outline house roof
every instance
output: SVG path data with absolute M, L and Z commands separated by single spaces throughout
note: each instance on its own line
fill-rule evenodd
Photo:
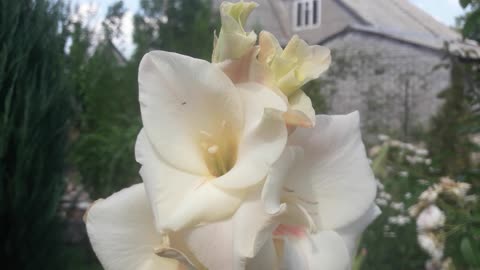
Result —
M 474 58 L 480 58 L 480 49 L 477 43 L 469 40 L 463 40 L 461 34 L 438 21 L 428 14 L 412 4 L 407 0 L 335 0 L 350 10 L 362 20 L 357 24 L 352 24 L 348 26 L 348 30 L 364 32 L 375 34 L 413 44 L 437 50 L 441 50 L 445 48 L 445 44 L 448 43 L 450 51 L 463 57 Z
M 480 59 L 480 48 L 476 42 L 468 40 L 463 40 L 461 34 L 438 21 L 422 10 L 414 5 L 408 0 L 322 0 L 322 16 L 323 24 L 318 29 L 296 32 L 291 22 L 293 0 L 252 0 L 260 4 L 258 8 L 253 13 L 248 25 L 254 29 L 259 26 L 275 34 L 282 44 L 286 44 L 293 34 L 298 34 L 308 42 L 320 44 L 331 40 L 339 35 L 351 32 L 359 32 L 377 35 L 386 38 L 438 51 L 444 50 L 447 42 L 450 51 L 464 58 Z M 213 5 L 217 8 L 223 0 L 213 0 Z M 240 0 L 229 0 L 235 2 Z

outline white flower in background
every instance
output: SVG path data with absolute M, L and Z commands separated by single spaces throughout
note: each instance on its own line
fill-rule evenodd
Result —
M 384 184 L 379 180 L 377 179 L 375 180 L 377 185 L 377 186 L 380 191 L 383 191 L 385 188 Z
M 417 229 L 420 230 L 431 230 L 443 227 L 445 224 L 446 218 L 444 213 L 435 205 L 431 205 L 426 208 L 418 215 L 416 223 L 417 225 Z
M 386 206 L 388 205 L 388 201 L 385 199 L 381 198 L 377 198 L 375 201 L 376 204 L 380 206 Z
M 442 191 L 446 193 L 452 195 L 457 199 L 464 199 L 469 190 L 470 190 L 471 186 L 469 183 L 460 182 L 456 182 L 453 180 L 447 177 L 443 177 L 440 181 L 440 187 L 444 190 Z
M 375 146 L 371 148 L 370 148 L 369 152 L 369 156 L 371 157 L 375 157 L 382 149 L 382 146 L 381 145 L 377 145 Z
M 411 219 L 410 218 L 410 217 L 402 215 L 397 215 L 399 216 L 393 216 L 388 218 L 388 222 L 391 224 L 401 226 L 403 226 L 409 223 Z
M 421 248 L 427 252 L 432 258 L 436 260 L 440 260 L 443 256 L 444 250 L 444 241 L 438 238 L 435 234 L 431 233 L 420 233 L 417 237 L 418 242 Z
M 407 178 L 409 175 L 408 171 L 400 171 L 398 174 L 400 177 Z
M 387 141 L 391 138 L 387 135 L 383 134 L 379 134 L 378 137 L 379 140 L 383 142 Z
M 392 202 L 390 205 L 392 209 L 399 211 L 404 211 L 405 206 L 403 202 Z
M 416 155 L 424 157 L 428 156 L 429 153 L 428 150 L 420 148 L 418 148 L 417 150 L 416 148 L 416 152 L 415 150 Z
M 385 191 L 381 191 L 379 194 L 379 198 L 382 198 L 388 201 L 390 201 L 392 198 L 391 194 L 389 194 L 389 193 Z
M 433 187 L 429 187 L 427 190 L 423 191 L 419 197 L 419 200 L 431 203 L 435 202 L 438 197 L 441 190 L 438 185 L 434 185 Z

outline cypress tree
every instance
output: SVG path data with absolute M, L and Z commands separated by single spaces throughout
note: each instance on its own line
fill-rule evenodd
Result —
M 1 0 L 0 5 L 0 256 L 3 269 L 60 269 L 60 230 L 56 212 L 63 187 L 65 152 L 68 136 L 69 103 L 70 99 L 63 82 L 64 71 L 62 66 L 64 39 L 60 34 L 63 8 L 57 3 L 52 3 L 47 0 Z

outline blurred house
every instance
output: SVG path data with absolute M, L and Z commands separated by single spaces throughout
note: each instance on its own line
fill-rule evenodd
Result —
M 84 221 L 83 220 L 85 213 L 92 204 L 89 194 L 85 191 L 82 185 L 67 180 L 65 187 L 64 193 L 62 197 L 58 211 L 59 216 L 63 219 L 65 227 L 63 234 L 64 242 L 71 244 L 75 244 L 84 243 L 88 240 Z
M 309 43 L 325 45 L 332 50 L 333 61 L 330 70 L 323 77 L 321 92 L 326 98 L 330 113 L 346 113 L 356 110 L 361 112 L 363 129 L 369 133 L 392 131 L 407 136 L 420 126 L 424 126 L 442 103 L 436 96 L 449 85 L 450 80 L 449 61 L 446 57 L 446 44 L 451 52 L 463 58 L 478 58 L 480 50 L 474 42 L 463 41 L 460 34 L 439 22 L 406 0 L 256 0 L 260 5 L 253 13 L 249 22 L 249 29 L 263 29 L 272 32 L 284 46 L 292 35 L 298 35 Z M 214 5 L 219 6 L 222 0 L 214 0 Z

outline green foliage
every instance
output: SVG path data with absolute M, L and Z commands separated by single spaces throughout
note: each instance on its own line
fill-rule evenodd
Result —
M 480 0 L 460 0 L 460 3 L 463 8 L 469 8 L 469 11 L 465 15 L 463 21 L 463 35 L 468 38 L 473 40 L 480 41 Z
M 449 88 L 445 90 L 440 94 L 440 98 L 445 100 L 437 115 L 432 118 L 431 129 L 429 139 L 429 149 L 432 153 L 434 162 L 438 165 L 444 175 L 456 176 L 468 170 L 470 166 L 471 143 L 467 135 L 462 130 L 466 120 L 470 118 L 470 108 L 466 98 L 465 85 L 465 65 L 461 64 L 453 57 L 451 57 L 451 83 Z
M 134 58 L 138 60 L 149 50 L 156 49 L 171 51 L 201 59 L 210 60 L 213 47 L 213 32 L 219 26 L 218 16 L 213 16 L 210 1 L 206 0 L 173 0 L 169 1 L 159 0 L 142 0 L 140 3 L 141 10 L 135 15 L 134 22 L 135 27 L 134 38 L 137 49 Z
M 210 1 L 200 0 L 179 0 L 165 2 L 161 0 L 143 0 L 140 4 L 141 8 L 134 18 L 134 41 L 137 46 L 134 56 L 129 60 L 123 59 L 110 40 L 120 35 L 120 23 L 125 11 L 121 1 L 115 3 L 109 8 L 103 24 L 105 36 L 96 47 L 92 44 L 93 33 L 78 23 L 72 24 L 72 44 L 67 58 L 71 87 L 75 89 L 77 116 L 75 132 L 76 136 L 72 154 L 72 161 L 80 173 L 81 181 L 94 198 L 104 197 L 139 180 L 138 175 L 138 166 L 134 159 L 134 146 L 136 137 L 141 127 L 138 103 L 137 74 L 138 63 L 143 55 L 151 49 L 160 49 L 184 54 L 199 58 L 210 59 L 213 45 L 213 33 L 218 21 L 212 20 Z
M 315 110 L 316 114 L 324 114 L 328 112 L 328 108 L 325 96 L 322 93 L 322 86 L 324 82 L 320 80 L 313 80 L 308 83 L 303 87 L 303 91 L 309 96 L 312 102 L 312 105 Z
M 104 197 L 137 181 L 138 166 L 135 161 L 133 152 L 135 139 L 140 127 L 136 74 L 136 67 L 126 61 L 117 50 L 111 42 L 111 38 L 118 35 L 120 27 L 114 22 L 120 22 L 124 12 L 122 2 L 118 2 L 111 6 L 103 23 L 105 36 L 93 50 L 93 55 L 88 52 L 92 49 L 91 32 L 78 23 L 74 24 L 72 35 L 72 43 L 68 57 L 69 63 L 70 85 L 75 90 L 77 114 L 76 127 L 74 131 L 77 136 L 74 142 L 72 157 L 73 162 L 80 173 L 81 180 L 93 198 Z
M 6 0 L 0 2 L 0 221 L 0 255 L 3 265 L 9 269 L 62 269 L 59 227 L 56 212 L 63 186 L 65 153 L 68 137 L 71 98 L 64 84 L 63 55 L 64 37 L 58 32 L 64 15 L 61 6 L 45 0 L 18 1 Z

